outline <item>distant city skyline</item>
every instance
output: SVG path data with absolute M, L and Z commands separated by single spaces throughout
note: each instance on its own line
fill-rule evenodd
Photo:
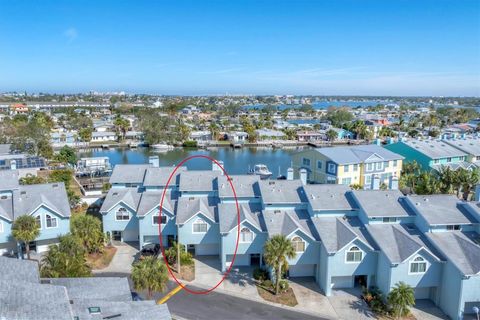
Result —
M 396 96 L 480 96 L 480 1 L 466 0 L 383 1 L 379 0 L 297 1 L 250 0 L 238 1 L 108 1 L 91 1 L 25 1 L 0 3 L 0 92 L 12 91 L 71 93 L 94 91 L 119 91 L 170 95 L 261 94 Z

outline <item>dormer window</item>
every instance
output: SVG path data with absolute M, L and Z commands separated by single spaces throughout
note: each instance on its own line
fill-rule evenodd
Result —
M 460 225 L 447 225 L 446 228 L 449 231 L 459 230 L 461 229 Z
M 349 263 L 357 263 L 362 261 L 363 257 L 363 253 L 359 248 L 358 246 L 353 246 L 349 248 L 346 253 L 346 262 Z
M 295 250 L 295 252 L 304 252 L 305 250 L 305 242 L 301 237 L 297 236 L 293 238 L 292 238 L 291 242 Z
M 126 221 L 130 220 L 130 215 L 127 209 L 122 207 L 123 208 L 119 208 L 116 213 L 116 220 L 119 221 Z
M 245 227 L 241 229 L 240 236 L 240 242 L 249 243 L 253 241 L 254 233 L 248 228 Z
M 48 214 L 46 214 L 46 228 L 56 228 L 57 226 L 57 218 L 52 216 Z
M 199 218 L 193 223 L 193 233 L 206 233 L 208 228 L 208 225 L 203 219 Z
M 409 274 L 422 274 L 426 272 L 427 268 L 427 264 L 426 260 L 422 257 L 421 256 L 417 256 L 411 261 L 410 262 Z

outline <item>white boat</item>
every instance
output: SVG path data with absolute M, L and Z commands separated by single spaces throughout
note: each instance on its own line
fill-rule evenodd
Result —
M 272 174 L 272 173 L 265 164 L 256 164 L 253 169 L 249 170 L 249 174 L 252 174 L 259 175 L 261 179 L 268 179 Z
M 171 145 L 165 144 L 153 144 L 155 145 L 151 145 L 151 149 L 152 148 L 157 151 L 165 151 L 172 150 L 175 148 Z

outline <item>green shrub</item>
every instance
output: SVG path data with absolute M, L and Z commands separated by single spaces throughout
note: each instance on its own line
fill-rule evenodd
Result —
M 166 250 L 165 249 L 165 254 L 168 264 L 172 266 L 176 264 L 177 260 L 177 244 L 173 243 L 172 247 L 171 247 Z M 180 259 L 181 265 L 187 266 L 185 265 L 191 265 L 194 263 L 192 255 L 188 252 L 186 250 L 185 245 L 181 245 L 181 261 Z
M 183 143 L 183 147 L 197 147 L 197 141 L 193 141 L 195 140 L 191 141 L 186 141 Z
M 266 280 L 261 283 L 263 287 L 264 287 L 268 289 L 274 288 L 273 287 L 273 285 L 271 280 Z
M 255 268 L 253 272 L 253 278 L 258 281 L 262 282 L 268 279 L 269 277 L 269 275 L 267 271 L 261 268 Z
M 283 279 L 279 281 L 279 286 L 281 291 L 287 291 L 289 288 L 289 284 L 287 280 Z

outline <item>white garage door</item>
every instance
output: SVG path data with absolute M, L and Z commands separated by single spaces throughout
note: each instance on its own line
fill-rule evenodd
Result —
M 343 277 L 332 277 L 331 280 L 331 287 L 335 289 L 342 288 L 352 288 L 353 286 L 353 278 L 350 276 L 347 276 Z
M 237 254 L 235 257 L 234 266 L 249 266 L 250 264 L 250 255 L 248 254 Z M 228 255 L 227 258 L 227 263 L 231 263 L 232 259 L 233 259 L 233 255 Z
M 157 236 L 144 236 L 144 244 L 152 243 L 159 244 L 160 242 L 159 237 Z
M 199 245 L 195 245 L 195 254 L 198 255 L 218 255 L 219 253 L 219 245 L 217 244 L 197 244 Z
M 315 272 L 315 265 L 293 265 L 289 267 L 289 276 L 292 277 L 299 277 L 314 276 Z
M 430 297 L 430 287 L 425 287 L 427 288 L 416 288 L 414 289 L 414 293 L 415 299 L 429 299 Z

